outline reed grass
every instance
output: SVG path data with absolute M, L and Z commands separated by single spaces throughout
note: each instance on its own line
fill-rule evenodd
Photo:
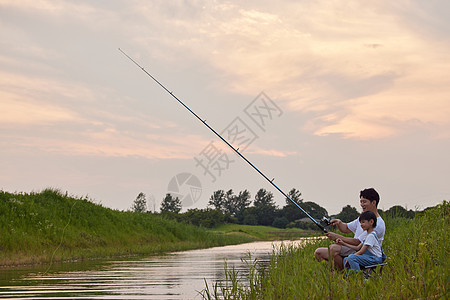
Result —
M 71 196 L 54 189 L 46 189 L 41 192 L 31 193 L 12 193 L 0 191 L 0 266 L 11 266 L 25 264 L 30 264 L 112 257 L 143 254 L 158 254 L 166 252 L 203 248 L 248 242 L 256 239 L 242 234 L 225 234 L 190 225 L 179 223 L 156 214 L 113 210 L 94 203 L 90 199 Z
M 412 219 L 393 217 L 385 219 L 387 231 L 383 244 L 383 248 L 388 257 L 388 265 L 384 267 L 383 274 L 374 274 L 369 280 L 365 281 L 361 273 L 350 276 L 345 276 L 344 272 L 331 272 L 328 263 L 316 261 L 313 256 L 314 250 L 318 247 L 325 247 L 330 244 L 330 240 L 310 240 L 302 247 L 284 245 L 275 250 L 268 265 L 262 265 L 257 260 L 247 259 L 249 267 L 248 275 L 243 276 L 233 269 L 225 266 L 226 280 L 206 287 L 201 293 L 204 299 L 355 299 L 448 299 L 449 280 L 450 276 L 449 253 L 449 201 L 443 203 Z

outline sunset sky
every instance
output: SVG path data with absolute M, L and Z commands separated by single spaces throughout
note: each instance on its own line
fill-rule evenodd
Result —
M 234 141 L 246 157 L 286 192 L 293 188 L 300 190 L 305 201 L 314 201 L 335 215 L 347 204 L 359 208 L 359 190 L 372 186 L 382 195 L 379 208 L 387 209 L 396 204 L 420 210 L 450 198 L 450 1 L 351 1 L 126 1 L 0 0 L 0 189 L 11 192 L 30 192 L 52 187 L 77 196 L 87 196 L 107 207 L 127 210 L 140 191 L 147 195 L 151 209 L 158 209 L 172 179 L 182 173 L 191 174 L 201 182 L 201 197 L 183 208 L 205 208 L 213 191 L 220 189 L 249 190 L 253 196 L 260 187 L 273 192 L 278 206 L 284 206 L 283 196 L 241 159 L 226 149 L 212 133 L 117 49 L 123 49 L 217 131 L 227 133 L 238 121 L 248 135 Z M 209 169 L 215 179 L 197 162 L 205 158 L 212 146 L 220 151 L 218 163 L 228 162 L 224 170 Z M 248 113 L 258 107 L 262 115 Z M 186 183 L 180 193 L 190 193 Z

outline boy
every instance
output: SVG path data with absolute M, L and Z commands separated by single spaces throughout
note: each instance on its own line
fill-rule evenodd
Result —
M 352 269 L 356 272 L 360 271 L 360 266 L 366 266 L 379 264 L 383 262 L 385 258 L 385 256 L 382 250 L 381 245 L 376 234 L 374 230 L 377 224 L 377 217 L 373 212 L 369 211 L 365 211 L 360 215 L 359 219 L 361 226 L 364 231 L 367 231 L 367 235 L 363 242 L 356 246 L 349 244 L 338 238 L 336 241 L 337 244 L 346 246 L 358 251 L 356 253 L 350 255 L 344 259 L 344 266 L 347 270 Z

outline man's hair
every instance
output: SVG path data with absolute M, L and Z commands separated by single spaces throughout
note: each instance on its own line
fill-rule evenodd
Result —
M 362 213 L 359 218 L 359 221 L 366 220 L 368 221 L 373 220 L 373 228 L 375 228 L 377 224 L 377 218 L 375 214 L 371 211 L 366 211 Z
M 380 197 L 377 191 L 373 188 L 367 188 L 369 189 L 365 189 L 360 192 L 360 198 L 362 197 L 371 201 L 376 201 L 376 205 L 377 207 L 380 199 Z

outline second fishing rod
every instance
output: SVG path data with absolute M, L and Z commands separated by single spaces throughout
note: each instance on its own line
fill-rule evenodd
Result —
M 251 162 L 237 149 L 232 145 L 216 131 L 209 125 L 207 124 L 205 120 L 201 118 L 183 102 L 168 89 L 160 82 L 132 58 L 121 49 L 117 49 L 130 60 L 144 72 L 176 100 L 186 109 L 193 115 L 204 125 L 210 130 L 221 140 L 228 146 L 240 157 L 246 162 L 255 170 L 275 188 L 284 196 L 300 209 L 308 218 L 324 232 L 326 233 L 327 229 L 318 222 L 308 213 L 296 202 L 292 199 L 280 188 L 274 183 L 274 179 L 270 179 Z

